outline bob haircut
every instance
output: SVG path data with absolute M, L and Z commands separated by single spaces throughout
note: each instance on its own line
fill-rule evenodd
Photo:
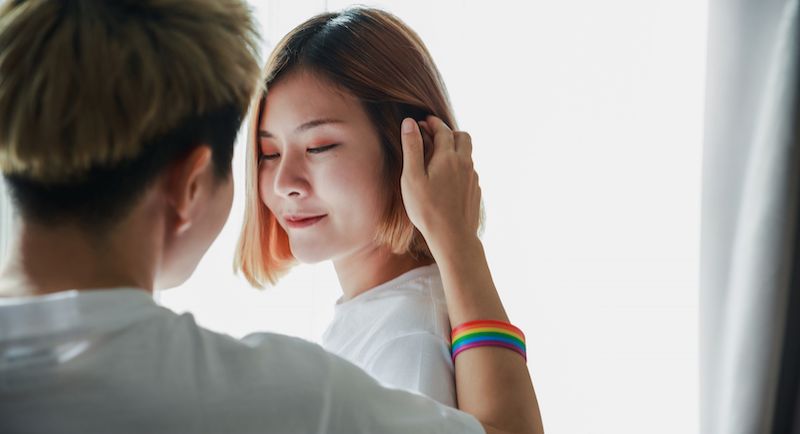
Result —
M 439 117 L 451 128 L 457 128 L 445 86 L 429 52 L 417 34 L 394 15 L 377 9 L 359 7 L 315 16 L 295 28 L 278 43 L 269 58 L 263 72 L 263 90 L 252 105 L 246 162 L 246 199 L 244 220 L 234 263 L 235 271 L 241 270 L 251 285 L 258 287 L 273 284 L 297 262 L 291 252 L 287 233 L 280 226 L 276 218 L 260 199 L 258 191 L 258 163 L 260 150 L 257 144 L 257 133 L 269 88 L 291 72 L 300 70 L 314 74 L 356 97 L 362 104 L 380 138 L 383 157 L 386 200 L 383 222 L 375 234 L 376 243 L 390 247 L 395 254 L 411 253 L 415 257 L 433 259 L 422 236 L 409 220 L 402 202 L 400 183 L 402 167 L 401 121 L 408 116 L 421 121 L 430 114 Z

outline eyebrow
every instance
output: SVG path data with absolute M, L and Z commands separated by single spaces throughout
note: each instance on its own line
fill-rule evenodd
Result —
M 329 118 L 323 118 L 321 119 L 317 119 L 306 122 L 299 126 L 295 129 L 295 133 L 301 133 L 313 128 L 328 124 L 344 123 L 344 121 L 339 119 Z M 275 137 L 269 132 L 265 130 L 258 130 L 258 137 L 269 138 Z

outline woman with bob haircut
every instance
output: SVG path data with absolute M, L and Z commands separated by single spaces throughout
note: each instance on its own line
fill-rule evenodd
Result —
M 254 105 L 247 155 L 247 204 L 235 265 L 256 288 L 274 283 L 298 262 L 333 261 L 343 292 L 335 307 L 334 319 L 323 336 L 323 347 L 362 367 L 385 384 L 422 393 L 448 405 L 456 406 L 453 364 L 450 352 L 450 325 L 440 272 L 422 235 L 409 220 L 404 207 L 400 183 L 403 161 L 400 125 L 404 118 L 414 118 L 431 134 L 433 122 L 451 130 L 457 128 L 444 83 L 426 47 L 414 31 L 390 13 L 371 8 L 352 8 L 341 12 L 318 15 L 297 26 L 278 43 L 265 66 L 263 83 L 265 87 Z M 469 141 L 467 133 L 455 132 L 456 142 Z

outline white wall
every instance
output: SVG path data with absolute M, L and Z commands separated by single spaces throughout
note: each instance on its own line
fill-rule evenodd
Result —
M 520 1 L 403 1 L 370 2 L 393 12 L 413 27 L 428 45 L 448 86 L 461 127 L 472 134 L 488 215 L 484 241 L 495 279 L 512 320 L 527 333 L 530 366 L 541 404 L 546 430 L 551 433 L 697 433 L 697 290 L 702 106 L 705 51 L 706 4 L 698 0 Z M 301 266 L 276 288 L 259 293 L 231 273 L 232 258 L 243 209 L 243 142 L 235 155 L 236 197 L 230 220 L 191 280 L 183 287 L 160 294 L 162 303 L 179 311 L 191 310 L 202 325 L 237 336 L 258 330 L 280 331 L 316 341 L 332 315 L 332 305 L 340 293 L 331 265 Z M 314 13 L 346 7 L 348 1 L 254 1 L 270 44 Z

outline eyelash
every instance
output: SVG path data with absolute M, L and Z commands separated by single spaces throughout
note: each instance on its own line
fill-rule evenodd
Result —
M 326 145 L 314 148 L 308 148 L 307 151 L 312 154 L 318 154 L 332 149 L 340 145 L 338 144 L 329 144 L 331 145 Z M 259 158 L 260 162 L 265 160 L 270 161 L 275 159 L 281 154 L 261 154 Z

